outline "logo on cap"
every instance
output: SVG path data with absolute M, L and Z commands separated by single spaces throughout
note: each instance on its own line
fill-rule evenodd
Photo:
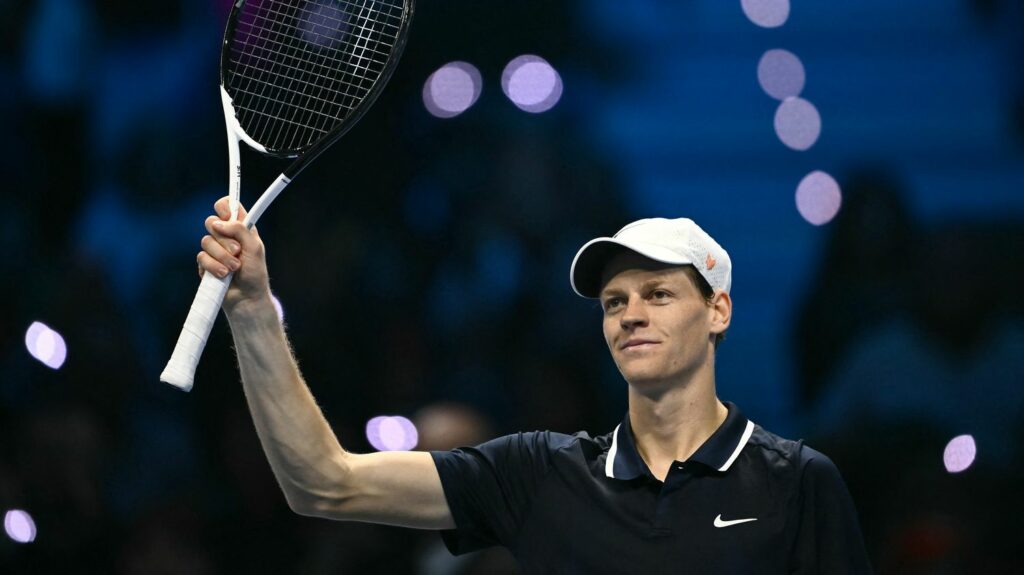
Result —
M 711 255 L 710 253 L 709 253 L 706 258 L 706 267 L 709 271 L 714 268 L 717 262 L 716 261 Z

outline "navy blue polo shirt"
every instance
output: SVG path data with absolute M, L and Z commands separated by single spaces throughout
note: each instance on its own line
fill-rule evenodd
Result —
M 776 436 L 749 421 L 734 404 L 727 403 L 728 418 L 687 461 L 674 463 L 663 483 L 654 477 L 637 451 L 628 416 L 613 432 L 593 438 L 583 431 L 572 435 L 549 432 L 521 433 L 502 437 L 475 447 L 432 453 L 457 528 L 441 532 L 445 543 L 455 555 L 498 544 L 509 548 L 525 573 L 591 574 L 608 573 L 710 573 L 719 574 L 818 573 L 834 575 L 871 573 L 852 500 L 836 467 L 826 456 L 802 444 Z

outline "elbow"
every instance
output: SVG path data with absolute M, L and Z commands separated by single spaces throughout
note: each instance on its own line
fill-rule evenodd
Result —
M 286 493 L 285 498 L 289 508 L 293 512 L 301 516 L 308 517 L 318 517 L 316 510 L 316 505 L 312 502 L 308 496 L 292 495 Z
M 351 504 L 354 498 L 352 492 L 340 481 L 333 481 L 317 487 L 311 487 L 307 485 L 292 485 L 287 488 L 283 489 L 286 501 L 291 511 L 301 516 L 341 520 L 347 520 L 350 512 Z
M 291 511 L 301 516 L 344 521 L 350 519 L 346 511 L 344 500 L 334 497 L 319 497 L 305 493 L 301 495 L 286 496 L 287 503 Z

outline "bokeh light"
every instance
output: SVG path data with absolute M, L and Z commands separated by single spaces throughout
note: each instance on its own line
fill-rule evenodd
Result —
M 341 39 L 350 27 L 348 23 L 349 18 L 348 14 L 332 2 L 316 1 L 305 7 L 306 17 L 298 20 L 302 31 L 301 35 L 303 40 L 313 45 L 336 50 L 341 48 Z
M 958 473 L 963 471 L 970 467 L 975 459 L 977 451 L 975 440 L 971 435 L 960 435 L 950 440 L 944 450 L 943 459 L 946 470 L 951 473 Z
M 33 519 L 25 510 L 13 509 L 6 512 L 4 522 L 5 531 L 8 537 L 14 541 L 20 543 L 28 543 L 34 541 L 36 537 L 36 526 Z
M 783 49 L 773 49 L 765 52 L 759 61 L 757 69 L 758 81 L 763 90 L 772 97 L 780 101 L 792 97 L 799 96 L 804 87 L 806 79 L 805 70 L 801 61 L 795 54 Z
M 41 322 L 33 322 L 25 333 L 25 344 L 28 351 L 33 357 L 45 365 L 53 369 L 59 369 L 65 361 L 67 352 L 65 341 L 60 334 Z
M 789 0 L 741 0 L 741 5 L 744 13 L 752 23 L 762 27 L 769 28 L 779 27 L 787 21 L 790 11 L 790 4 Z
M 400 416 L 377 416 L 370 419 L 366 426 L 367 439 L 372 446 L 379 451 L 405 451 L 413 449 L 418 442 L 418 433 L 413 423 L 407 418 Z
M 429 113 L 440 118 L 449 118 L 457 116 L 473 105 L 480 96 L 482 88 L 482 78 L 477 68 L 467 62 L 455 61 L 444 65 L 429 76 L 424 85 L 422 95 L 424 104 Z
M 798 211 L 805 220 L 814 225 L 824 225 L 833 219 L 840 209 L 842 198 L 840 187 L 834 178 L 825 172 L 821 171 L 813 171 L 803 178 L 799 184 L 796 193 L 796 203 Z
M 519 108 L 530 113 L 539 113 L 549 110 L 557 104 L 562 95 L 563 87 L 560 75 L 545 59 L 535 55 L 524 55 L 511 60 L 502 73 L 501 83 L 504 94 Z
M 783 101 L 776 110 L 774 121 L 774 127 L 777 135 L 782 142 L 790 148 L 799 151 L 805 151 L 814 145 L 821 133 L 821 118 L 816 108 L 809 101 L 796 97 L 791 97 Z

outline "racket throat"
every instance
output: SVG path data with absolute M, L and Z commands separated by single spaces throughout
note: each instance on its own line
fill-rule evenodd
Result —
M 247 228 L 252 228 L 263 213 L 282 191 L 290 184 L 291 180 L 287 175 L 281 174 L 277 178 L 265 191 L 253 205 L 249 210 L 244 223 Z

